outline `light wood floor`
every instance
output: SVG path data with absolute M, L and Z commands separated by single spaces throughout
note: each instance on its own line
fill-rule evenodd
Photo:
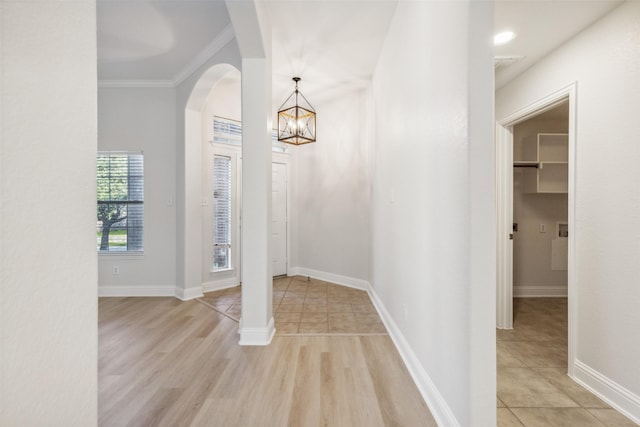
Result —
M 242 347 L 238 345 L 237 323 L 197 301 L 182 302 L 173 298 L 101 298 L 99 304 L 99 425 L 104 426 L 361 426 L 432 426 L 436 425 L 388 336 L 276 336 L 269 347 Z

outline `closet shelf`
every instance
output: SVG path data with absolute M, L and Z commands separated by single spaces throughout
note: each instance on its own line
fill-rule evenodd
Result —
M 539 162 L 535 161 L 514 161 L 513 166 L 516 167 L 522 167 L 539 168 Z
M 544 165 L 568 165 L 568 162 L 566 161 L 542 161 L 538 164 L 541 166 L 538 166 L 542 169 Z
M 566 193 L 568 186 L 568 135 L 564 133 L 539 133 L 526 137 L 523 141 L 523 150 L 522 157 L 526 160 L 520 159 L 514 161 L 514 168 L 525 168 L 522 172 L 523 179 L 522 192 L 527 193 Z

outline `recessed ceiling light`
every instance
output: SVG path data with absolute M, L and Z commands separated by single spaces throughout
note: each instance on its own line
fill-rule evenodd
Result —
M 494 37 L 494 44 L 497 45 L 502 45 L 507 43 L 511 41 L 515 38 L 516 34 L 514 32 L 510 31 L 506 31 L 496 34 Z

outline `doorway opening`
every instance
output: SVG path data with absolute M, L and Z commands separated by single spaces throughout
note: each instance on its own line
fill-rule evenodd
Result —
M 498 388 L 498 397 L 507 408 L 518 407 L 520 398 L 511 394 L 504 383 L 520 376 L 531 376 L 532 385 L 520 384 L 516 394 L 531 393 L 534 405 L 561 405 L 567 402 L 563 399 L 546 401 L 545 396 L 536 394 L 536 382 L 553 381 L 566 376 L 567 356 L 567 297 L 568 177 L 568 99 L 553 108 L 512 126 L 513 142 L 513 201 L 512 254 L 513 330 L 502 330 L 497 333 L 498 379 L 502 386 Z
M 568 100 L 551 109 L 517 124 L 513 128 L 513 222 L 512 233 L 513 249 L 513 293 L 515 298 L 567 297 L 568 177 L 568 119 L 569 107 Z
M 496 169 L 498 233 L 497 240 L 498 277 L 497 290 L 497 328 L 502 329 L 513 329 L 513 296 L 524 296 L 528 291 L 543 297 L 545 292 L 561 296 L 566 292 L 567 298 L 567 360 L 568 374 L 572 376 L 575 363 L 575 320 L 577 313 L 577 302 L 575 298 L 574 261 L 575 236 L 572 232 L 575 216 L 575 154 L 576 150 L 575 129 L 575 103 L 576 87 L 574 83 L 516 112 L 496 124 Z M 525 198 L 548 198 L 547 202 L 562 198 L 561 194 L 566 194 L 566 221 L 562 212 L 547 213 L 544 219 L 528 216 L 526 221 L 514 221 L 514 200 Z M 514 264 L 514 239 L 521 239 L 527 232 L 543 242 L 548 259 L 535 251 L 535 256 L 542 259 L 535 262 L 529 259 L 524 263 Z M 546 131 L 538 132 L 531 129 L 532 117 L 549 117 L 562 109 L 566 109 L 566 124 L 564 128 L 551 128 Z M 536 271 L 543 262 L 550 275 L 555 281 L 547 285 L 531 286 L 534 282 L 522 282 L 522 273 L 532 269 Z M 519 194 L 514 197 L 514 181 L 518 187 Z M 516 284 L 521 286 L 514 287 L 514 266 L 516 270 Z M 531 137 L 525 144 L 521 143 L 524 136 Z M 514 180 L 514 159 L 517 166 L 516 171 L 517 176 Z M 545 134 L 558 134 L 538 137 L 538 133 Z M 516 142 L 516 134 L 522 138 Z M 566 273 L 566 289 L 563 282 Z M 556 233 L 564 235 L 556 238 Z

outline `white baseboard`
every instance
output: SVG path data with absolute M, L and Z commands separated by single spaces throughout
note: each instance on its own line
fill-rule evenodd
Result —
M 191 300 L 196 298 L 203 297 L 203 289 L 201 285 L 197 287 L 185 288 L 176 287 L 175 292 L 173 296 L 183 301 Z
M 189 288 L 185 289 L 172 286 L 103 286 L 98 288 L 98 297 L 175 297 L 181 300 L 185 301 L 197 298 L 203 296 L 202 287 Z
M 549 286 L 513 286 L 513 296 L 517 298 L 519 297 L 524 298 L 547 297 L 567 297 L 567 286 L 561 286 L 557 287 Z
M 453 413 L 420 362 L 380 299 L 373 288 L 369 286 L 368 291 L 373 303 L 376 308 L 407 368 L 413 380 L 435 419 L 438 425 L 445 426 L 459 427 L 460 425 Z
M 275 334 L 274 318 L 272 317 L 265 328 L 250 328 L 242 326 L 242 321 L 240 321 L 240 326 L 239 330 L 240 338 L 239 345 L 246 346 L 265 346 L 270 344 Z
M 640 424 L 640 397 L 580 361 L 576 360 L 574 367 L 574 374 L 573 379 L 585 388 L 591 392 L 637 424 Z
M 175 297 L 175 286 L 98 286 L 98 296 L 103 297 Z
M 219 280 L 206 282 L 202 283 L 202 288 L 204 293 L 226 289 L 238 286 L 239 284 L 237 278 L 228 278 Z
M 369 290 L 369 281 L 364 280 L 321 271 L 302 267 L 288 267 L 288 275 L 293 276 L 297 275 L 306 276 L 325 281 L 345 286 L 362 290 Z

